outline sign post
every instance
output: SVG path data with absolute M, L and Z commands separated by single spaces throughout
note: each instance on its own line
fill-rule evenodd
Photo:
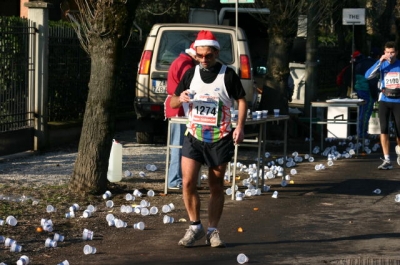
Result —
M 235 22 L 236 38 L 236 42 L 238 39 L 238 3 L 255 3 L 255 0 L 220 0 L 220 3 L 223 4 L 235 4 Z
M 365 8 L 356 8 L 352 9 L 343 9 L 342 17 L 343 25 L 352 25 L 352 56 L 355 50 L 354 31 L 354 26 L 357 25 L 365 25 Z M 351 94 L 353 94 L 354 88 L 354 65 L 353 58 L 350 58 L 353 60 L 351 61 L 352 67 L 351 90 Z

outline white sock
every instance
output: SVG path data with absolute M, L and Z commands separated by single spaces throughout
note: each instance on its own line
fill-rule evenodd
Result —
M 390 161 L 390 155 L 384 155 L 384 159 L 388 161 Z
M 198 225 L 190 225 L 192 229 L 200 229 L 201 228 L 201 224 L 196 224 Z

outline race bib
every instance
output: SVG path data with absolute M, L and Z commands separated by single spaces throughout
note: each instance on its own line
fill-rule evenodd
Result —
M 386 88 L 393 89 L 400 88 L 400 73 L 398 72 L 389 72 L 385 75 L 384 79 L 385 85 Z
M 192 106 L 191 117 L 193 123 L 212 126 L 217 126 L 218 122 L 218 101 L 211 100 L 207 101 L 197 101 L 197 100 L 192 102 Z

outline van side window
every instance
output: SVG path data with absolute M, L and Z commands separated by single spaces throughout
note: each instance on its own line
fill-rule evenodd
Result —
M 170 30 L 163 32 L 159 42 L 158 43 L 159 47 L 154 49 L 157 53 L 156 58 L 156 70 L 168 70 L 172 62 L 178 57 L 180 53 L 185 51 L 196 38 L 198 31 L 173 31 Z M 232 45 L 233 41 L 230 34 L 220 33 L 216 33 L 215 35 L 219 43 L 221 48 L 219 58 L 223 63 L 228 64 L 234 64 Z

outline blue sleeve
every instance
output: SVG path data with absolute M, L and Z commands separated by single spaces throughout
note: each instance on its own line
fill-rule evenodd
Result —
M 365 78 L 369 80 L 374 78 L 379 74 L 379 70 L 381 65 L 381 61 L 379 59 L 374 65 L 367 70 L 365 74 Z

